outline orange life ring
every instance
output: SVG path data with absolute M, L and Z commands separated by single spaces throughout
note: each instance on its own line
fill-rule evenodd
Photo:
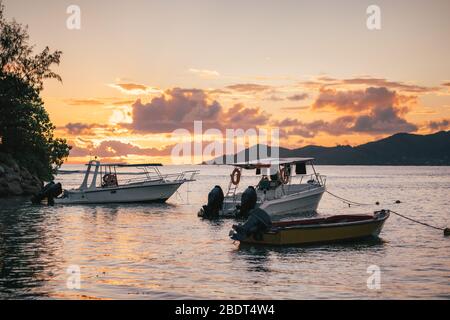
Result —
M 289 181 L 290 176 L 289 175 L 288 171 L 286 167 L 284 167 L 280 169 L 280 180 L 283 184 L 287 184 Z
M 239 168 L 235 168 L 230 176 L 231 176 L 231 181 L 233 185 L 238 185 L 240 181 L 241 176 L 241 172 Z
M 115 175 L 113 174 L 105 174 L 103 177 L 103 179 L 105 186 L 113 186 L 117 185 L 117 179 Z

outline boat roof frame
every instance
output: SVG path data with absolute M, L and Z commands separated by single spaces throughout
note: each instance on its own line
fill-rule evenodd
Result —
M 117 163 L 102 163 L 98 162 L 97 165 L 101 167 L 159 167 L 164 165 L 160 163 L 149 163 L 135 164 Z M 87 166 L 91 163 L 87 163 L 86 166 Z
M 307 158 L 299 157 L 289 157 L 287 158 L 270 158 L 260 159 L 244 162 L 238 162 L 230 164 L 231 165 L 238 167 L 243 169 L 252 170 L 256 168 L 268 168 L 274 165 L 296 164 L 301 163 L 306 163 L 311 162 L 315 159 L 311 157 Z

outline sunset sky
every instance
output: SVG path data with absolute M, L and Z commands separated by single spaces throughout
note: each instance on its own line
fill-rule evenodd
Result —
M 206 1 L 115 1 L 5 0 L 6 16 L 28 25 L 31 39 L 37 50 L 46 46 L 63 51 L 62 64 L 54 69 L 62 76 L 63 82 L 47 81 L 42 95 L 51 118 L 57 128 L 56 135 L 67 139 L 73 147 L 69 162 L 85 162 L 90 155 L 120 161 L 160 161 L 170 163 L 170 149 L 179 141 L 170 134 L 177 128 L 193 129 L 193 120 L 202 120 L 205 128 L 281 128 L 281 146 L 292 148 L 313 144 L 332 146 L 339 144 L 355 145 L 374 140 L 399 132 L 407 132 L 423 134 L 450 129 L 450 1 L 378 1 L 300 1 L 252 1 L 248 0 Z M 376 3 L 381 9 L 381 30 L 369 30 L 366 26 L 366 7 Z M 74 4 L 81 8 L 81 30 L 70 30 L 66 27 L 67 7 Z

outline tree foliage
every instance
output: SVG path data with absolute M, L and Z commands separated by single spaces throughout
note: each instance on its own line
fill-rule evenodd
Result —
M 0 135 L 1 139 L 0 151 L 11 154 L 18 163 L 45 180 L 51 179 L 54 172 L 68 156 L 70 148 L 64 139 L 54 137 L 54 131 L 55 127 L 51 122 L 40 95 L 45 79 L 55 79 L 61 82 L 61 77 L 51 70 L 52 65 L 59 64 L 62 51 L 51 52 L 48 47 L 34 55 L 34 46 L 29 44 L 28 28 L 18 23 L 14 20 L 8 22 L 4 16 L 4 7 L 0 0 Z

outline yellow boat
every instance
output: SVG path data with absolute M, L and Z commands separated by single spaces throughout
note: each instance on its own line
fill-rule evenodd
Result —
M 385 222 L 388 218 L 390 214 L 389 210 L 376 211 L 373 215 L 338 215 L 321 218 L 306 219 L 291 221 L 281 221 L 271 223 L 269 218 L 265 216 L 265 212 L 261 210 L 248 219 L 244 225 L 234 225 L 233 229 L 230 233 L 231 238 L 242 243 L 269 245 L 304 245 L 316 243 L 322 243 L 355 240 L 372 237 L 377 237 L 381 231 Z

